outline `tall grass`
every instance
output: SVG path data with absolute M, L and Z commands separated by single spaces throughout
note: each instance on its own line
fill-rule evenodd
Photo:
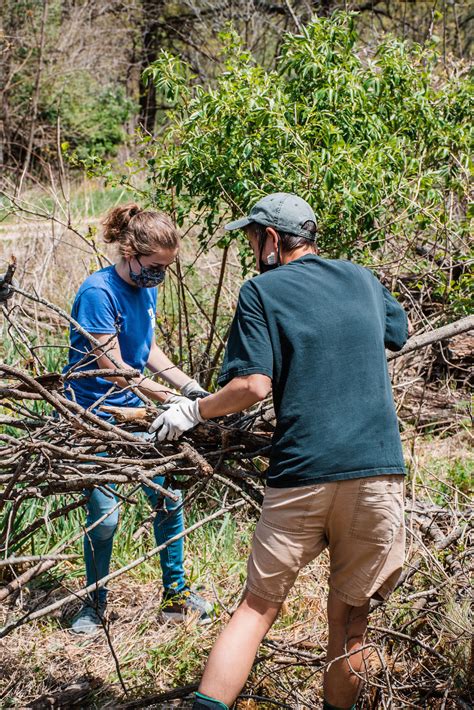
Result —
M 122 187 L 103 186 L 98 180 L 84 180 L 75 183 L 71 187 L 69 202 L 69 209 L 72 219 L 81 221 L 81 220 L 101 217 L 107 210 L 119 204 L 131 201 L 130 192 Z M 31 212 L 38 212 L 38 217 L 54 214 L 60 215 L 67 210 L 67 203 L 62 202 L 59 210 L 57 196 L 46 188 L 32 187 L 22 194 L 22 200 Z M 16 220 L 19 213 L 17 208 L 8 196 L 4 195 L 0 197 L 0 224 L 10 225 Z

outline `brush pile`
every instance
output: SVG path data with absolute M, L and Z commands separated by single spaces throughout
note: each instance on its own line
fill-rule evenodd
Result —
M 145 433 L 157 410 L 149 405 L 137 410 L 109 409 L 115 423 L 101 419 L 64 397 L 65 378 L 61 375 L 0 363 L 0 395 L 2 400 L 0 478 L 0 580 L 0 601 L 4 610 L 0 638 L 10 634 L 23 625 L 48 616 L 72 600 L 85 596 L 90 589 L 82 587 L 50 604 L 47 593 L 40 604 L 31 606 L 22 597 L 29 584 L 70 556 L 71 548 L 90 528 L 80 526 L 71 538 L 53 546 L 50 554 L 35 555 L 32 542 L 40 530 L 84 505 L 90 489 L 119 484 L 117 507 L 133 505 L 140 485 L 153 487 L 164 497 L 174 498 L 175 487 L 184 490 L 184 506 L 189 508 L 198 498 L 208 502 L 205 516 L 184 531 L 184 536 L 230 511 L 238 511 L 247 520 L 257 517 L 263 497 L 266 460 L 269 451 L 274 414 L 270 403 L 264 403 L 252 412 L 201 425 L 178 442 L 158 444 Z M 467 708 L 472 691 L 468 681 L 474 658 L 468 608 L 472 563 L 468 545 L 473 515 L 466 492 L 453 484 L 442 501 L 425 486 L 414 480 L 407 495 L 408 563 L 397 592 L 388 604 L 374 603 L 369 642 L 368 681 L 360 707 L 371 708 L 414 707 Z M 269 637 L 258 660 L 254 696 L 285 698 L 280 707 L 311 707 L 312 679 L 325 668 L 323 644 L 319 637 L 305 632 L 282 642 Z M 412 353 L 427 345 L 472 329 L 472 317 L 412 339 L 401 354 Z M 399 410 L 414 425 L 423 428 L 424 401 L 406 384 L 396 396 Z M 124 707 L 162 707 L 173 699 L 186 699 L 192 686 L 128 703 Z M 21 513 L 31 500 L 51 501 L 46 514 L 23 526 Z M 99 581 L 102 586 L 159 553 L 163 546 L 155 548 Z M 300 667 L 298 685 L 291 677 L 290 668 Z M 157 474 L 166 478 L 164 487 L 152 481 Z

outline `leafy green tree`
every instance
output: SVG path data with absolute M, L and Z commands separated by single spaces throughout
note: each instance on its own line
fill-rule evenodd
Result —
M 189 213 L 201 215 L 203 241 L 227 217 L 245 212 L 256 199 L 270 191 L 295 191 L 309 201 L 317 213 L 320 245 L 327 255 L 351 255 L 381 246 L 388 237 L 433 242 L 441 229 L 451 240 L 467 236 L 468 159 L 472 137 L 472 84 L 465 74 L 446 76 L 433 44 L 424 48 L 388 37 L 371 52 L 360 50 L 355 15 L 338 12 L 330 18 L 317 18 L 298 35 L 286 34 L 277 68 L 269 72 L 256 62 L 232 30 L 221 37 L 225 43 L 224 70 L 211 88 L 195 82 L 190 67 L 165 51 L 145 72 L 145 77 L 171 105 L 168 127 L 154 140 L 148 137 L 143 147 L 151 201 L 174 210 L 181 223 Z
M 127 121 L 137 110 L 136 104 L 126 96 L 123 88 L 113 84 L 105 88 L 85 74 L 78 73 L 68 87 L 42 112 L 41 117 L 52 125 L 60 115 L 63 138 L 63 148 L 78 161 L 90 162 L 117 154 L 117 150 L 124 142 L 127 136 L 124 127 Z

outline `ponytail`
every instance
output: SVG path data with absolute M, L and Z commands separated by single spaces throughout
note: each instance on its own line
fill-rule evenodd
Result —
M 133 217 L 140 213 L 140 207 L 134 203 L 129 205 L 119 206 L 110 210 L 103 223 L 104 229 L 103 239 L 108 243 L 112 243 L 121 240 L 121 236 L 126 232 L 129 227 L 130 222 Z
M 128 258 L 139 255 L 148 255 L 154 252 L 157 248 L 176 249 L 179 244 L 179 237 L 175 226 L 169 216 L 161 212 L 142 210 L 136 203 L 120 206 L 110 209 L 103 223 L 104 229 L 104 240 L 108 243 L 118 243 L 119 252 L 123 257 Z

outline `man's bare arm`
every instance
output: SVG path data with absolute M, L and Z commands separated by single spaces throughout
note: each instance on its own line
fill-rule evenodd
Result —
M 211 419 L 242 411 L 263 400 L 267 396 L 271 389 L 272 382 L 270 377 L 260 374 L 253 374 L 248 376 L 238 377 L 233 379 L 219 391 L 200 400 L 199 405 L 199 409 L 201 416 L 205 419 Z

